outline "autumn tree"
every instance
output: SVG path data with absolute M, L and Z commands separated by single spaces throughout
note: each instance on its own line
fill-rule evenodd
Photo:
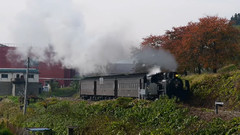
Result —
M 193 51 L 196 46 L 194 39 L 196 38 L 190 38 L 192 37 L 196 37 L 197 26 L 196 23 L 189 23 L 188 26 L 178 27 L 173 28 L 173 30 L 169 31 L 166 32 L 165 35 L 161 36 L 163 37 L 162 46 L 163 48 L 168 50 L 171 51 L 172 54 L 174 54 L 179 64 L 179 70 L 184 71 L 190 70 L 193 71 L 201 69 L 201 62 L 200 64 L 197 60 L 200 54 Z M 188 45 L 191 44 L 192 44 L 192 46 Z
M 198 60 L 202 63 L 204 68 L 209 68 L 213 69 L 214 74 L 216 71 L 217 73 L 217 69 L 224 65 L 228 63 L 232 63 L 237 55 L 239 55 L 239 51 L 240 49 L 238 43 L 239 35 L 239 31 L 232 26 L 227 19 L 216 17 L 204 17 L 206 18 L 201 18 L 199 23 L 198 24 L 198 36 L 197 43 L 198 43 L 201 50 L 201 55 Z
M 231 25 L 228 20 L 224 18 L 220 18 L 216 16 L 208 16 L 200 19 L 199 18 L 199 22 L 194 23 L 190 22 L 187 26 L 173 28 L 171 31 L 167 31 L 164 35 L 160 36 L 152 36 L 145 38 L 143 42 L 142 41 L 142 46 L 151 46 L 154 48 L 163 48 L 169 50 L 173 54 L 174 54 L 179 64 L 179 70 L 184 71 L 182 70 L 187 70 L 196 71 L 200 74 L 202 69 L 212 69 L 214 73 L 221 67 L 226 64 L 234 62 L 239 54 L 240 49 L 238 43 L 239 35 L 239 31 Z
M 198 63 L 197 59 L 199 54 L 195 53 L 192 52 L 194 46 L 187 46 L 194 40 L 189 40 L 191 36 L 193 36 L 196 32 L 196 24 L 194 23 L 189 23 L 189 25 L 188 26 L 178 27 L 173 27 L 173 29 L 171 30 L 165 31 L 167 32 L 163 35 L 159 36 L 155 36 L 151 35 L 149 37 L 142 39 L 144 40 L 141 45 L 144 46 L 150 46 L 156 49 L 160 49 L 161 48 L 167 50 L 168 50 L 173 54 L 174 54 L 176 59 L 179 64 L 178 65 L 178 69 L 181 71 L 185 71 L 189 70 L 193 71 L 199 67 L 200 63 Z M 187 44 L 183 42 L 187 42 L 188 44 Z

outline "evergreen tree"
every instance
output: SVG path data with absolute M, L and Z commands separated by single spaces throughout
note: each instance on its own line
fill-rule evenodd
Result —
M 235 25 L 240 25 L 240 13 L 235 13 L 235 15 L 231 17 L 231 22 Z

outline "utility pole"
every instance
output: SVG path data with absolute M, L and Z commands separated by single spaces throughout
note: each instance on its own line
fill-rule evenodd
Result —
M 24 102 L 23 115 L 27 114 L 26 113 L 27 107 L 27 95 L 28 83 L 28 79 L 29 65 L 29 56 L 27 59 L 27 63 L 26 76 L 25 84 L 24 97 Z

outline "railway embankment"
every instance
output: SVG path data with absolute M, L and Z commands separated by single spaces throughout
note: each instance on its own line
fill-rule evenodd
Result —
M 215 74 L 208 74 L 194 75 L 190 75 L 183 78 L 186 79 L 190 81 L 191 91 L 193 95 L 192 95 L 190 100 L 188 104 L 199 107 L 211 108 L 215 107 L 214 106 L 215 101 L 219 101 L 224 102 L 224 104 L 223 108 L 226 110 L 232 110 L 239 111 L 240 109 L 240 70 L 235 70 L 237 71 L 219 73 Z

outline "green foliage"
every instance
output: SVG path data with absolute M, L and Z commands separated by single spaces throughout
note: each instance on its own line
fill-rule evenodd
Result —
M 240 117 L 236 118 L 235 118 L 229 122 L 228 127 L 229 127 L 227 132 L 226 133 L 227 135 L 234 134 L 240 134 Z
M 219 135 L 224 134 L 226 133 L 226 129 L 225 124 L 227 123 L 220 119 L 215 119 L 211 122 L 206 124 L 206 125 L 203 129 L 198 132 L 198 134 L 210 134 L 208 135 L 212 134 L 210 135 L 214 134 Z
M 179 132 L 187 128 L 193 122 L 197 119 L 192 117 L 187 116 L 187 111 L 184 109 L 178 108 L 176 104 L 174 99 L 170 100 L 166 98 L 158 99 L 160 100 L 152 102 L 145 100 L 136 100 L 129 98 L 121 98 L 111 101 L 102 101 L 91 104 L 84 101 L 76 102 L 51 100 L 49 99 L 43 102 L 40 102 L 38 106 L 34 108 L 30 108 L 34 111 L 28 111 L 27 116 L 24 116 L 20 113 L 16 113 L 19 111 L 15 111 L 15 116 L 12 112 L 10 121 L 18 126 L 27 127 L 47 127 L 51 128 L 58 134 L 67 134 L 67 126 L 74 126 L 79 127 L 75 130 L 80 134 L 99 134 L 97 133 L 106 134 L 146 134 L 150 133 L 154 134 L 163 133 L 170 134 Z M 45 102 L 48 105 L 45 108 Z M 54 102 L 53 105 L 49 103 Z
M 70 97 L 76 93 L 77 91 L 77 90 L 71 87 L 63 87 L 65 88 L 61 88 L 57 89 L 51 93 L 53 95 L 51 96 L 62 97 Z
M 6 97 L 11 100 L 10 101 L 17 104 L 18 102 L 19 104 L 19 97 L 17 96 L 10 96 Z
M 194 75 L 185 77 L 184 79 L 189 79 L 190 81 L 191 90 L 193 93 L 194 97 L 192 101 L 189 102 L 194 103 L 195 103 L 199 105 L 207 107 L 211 107 L 214 105 L 214 101 L 218 100 L 221 101 L 225 102 L 226 106 L 230 109 L 235 109 L 240 110 L 240 101 L 240 71 L 238 70 L 236 71 L 230 72 L 224 73 L 226 72 L 215 74 Z
M 45 108 L 47 108 L 49 106 L 57 103 L 57 99 L 55 98 L 48 98 L 42 101 L 37 103 L 39 105 Z
M 74 89 L 75 90 L 79 90 L 80 86 L 79 80 L 74 80 L 76 81 L 72 81 L 70 85 L 70 87 Z
M 116 99 L 115 103 L 115 107 L 118 107 L 127 108 L 131 107 L 130 103 L 131 103 L 133 99 L 132 98 L 124 97 L 120 97 Z
M 219 69 L 218 72 L 219 73 L 224 73 L 238 70 L 238 67 L 236 65 L 232 64 L 228 65 Z
M 65 87 L 63 88 L 57 88 L 53 91 L 48 92 L 44 92 L 40 94 L 40 97 L 44 98 L 51 97 L 70 97 L 77 93 L 78 90 L 71 87 Z
M 51 87 L 49 92 L 42 92 L 40 95 L 40 97 L 44 98 L 53 97 L 71 97 L 75 95 L 76 95 L 79 90 L 80 85 L 79 82 L 80 81 L 75 81 L 71 82 L 70 86 L 69 87 L 65 87 L 61 88 L 59 87 L 59 83 L 56 81 L 51 81 L 50 83 L 50 87 Z
M 50 81 L 50 91 L 52 92 L 56 90 L 58 87 L 59 89 L 59 83 L 56 81 Z
M 231 17 L 231 22 L 235 25 L 240 25 L 240 13 L 235 13 L 234 16 Z
M 141 134 L 145 135 L 152 134 L 226 134 L 239 133 L 239 128 L 240 118 L 226 122 L 219 119 L 215 119 L 211 122 L 206 122 L 198 119 L 198 117 L 188 115 L 188 110 L 183 108 L 176 104 L 176 100 L 163 97 L 158 100 L 154 101 L 143 100 L 128 98 L 120 98 L 113 100 L 102 101 L 90 103 L 85 101 L 63 101 L 52 98 L 47 99 L 43 102 L 39 102 L 36 106 L 28 108 L 27 115 L 23 116 L 17 105 L 13 103 L 0 104 L 1 109 L 0 112 L 0 116 L 8 119 L 12 123 L 20 127 L 47 127 L 52 129 L 57 134 L 67 134 L 67 127 L 71 126 L 76 127 L 75 132 L 80 135 L 87 134 L 106 134 L 113 135 L 117 134 L 122 135 L 130 135 Z M 48 107 L 44 107 L 46 103 Z
M 13 135 L 6 127 L 5 123 L 2 121 L 0 124 L 0 135 Z
M 13 135 L 9 130 L 9 128 L 8 130 L 4 121 L 0 121 L 1 122 L 0 125 L 0 135 Z
M 209 134 L 221 135 L 225 135 L 240 134 L 240 119 L 239 117 L 237 118 L 232 119 L 234 120 L 226 121 L 221 120 L 223 119 L 216 118 L 212 120 L 214 121 L 201 123 L 203 127 L 196 132 L 196 134 L 200 134 L 199 135 L 203 134 L 207 134 L 211 135 Z
M 14 135 L 7 129 L 5 128 L 1 129 L 0 127 L 0 135 Z

